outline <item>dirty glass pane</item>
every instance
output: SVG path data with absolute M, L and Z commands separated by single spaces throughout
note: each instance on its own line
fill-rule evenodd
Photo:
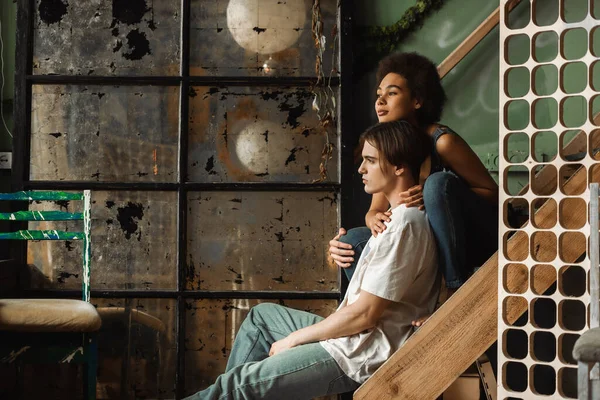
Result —
M 92 299 L 92 303 L 96 306 L 103 323 L 98 337 L 99 359 L 97 391 L 98 399 L 175 399 L 176 331 L 176 299 Z
M 180 70 L 180 30 L 181 0 L 78 0 L 74 1 L 60 0 L 35 0 L 35 8 L 33 40 L 34 44 L 33 57 L 33 74 L 95 75 L 178 75 Z
M 337 266 L 327 256 L 328 242 L 335 234 L 337 225 L 338 201 L 336 193 L 324 192 L 317 193 L 295 192 L 204 192 L 189 194 L 188 225 L 188 266 L 186 288 L 190 290 L 276 290 L 335 291 L 339 290 Z
M 177 182 L 179 107 L 179 88 L 172 87 L 100 86 L 74 86 L 34 85 L 32 98 L 31 167 L 31 180 L 58 180 L 144 182 Z
M 93 191 L 92 196 L 92 239 L 91 290 L 116 289 L 175 289 L 177 272 L 177 192 L 113 192 Z M 28 273 L 23 276 L 22 283 L 25 287 L 41 288 L 80 289 L 82 274 L 81 241 L 40 241 L 28 243 Z M 80 232 L 82 223 L 78 222 L 47 222 L 30 224 L 31 229 L 55 229 Z M 49 209 L 65 211 L 81 211 L 81 202 L 71 201 L 45 204 L 37 203 L 32 204 L 31 209 Z
M 199 182 L 293 182 L 310 183 L 322 177 L 321 164 L 326 160 L 327 181 L 338 182 L 338 158 L 339 140 L 334 123 L 324 128 L 312 106 L 315 95 L 309 88 L 225 87 L 193 87 L 190 95 L 189 180 Z M 323 151 L 328 141 L 333 145 L 330 157 L 323 157 Z M 335 92 L 327 90 L 319 93 L 323 95 L 329 93 L 330 99 L 336 96 Z
M 315 76 L 315 64 L 317 52 L 312 34 L 312 0 L 296 0 L 288 1 L 266 0 L 191 0 L 190 61 L 190 74 L 200 76 L 210 75 L 221 76 Z M 332 69 L 332 64 L 337 67 L 337 61 L 331 61 L 338 50 L 337 25 L 338 0 L 320 0 L 323 40 L 323 72 L 327 77 Z
M 185 369 L 186 373 L 185 382 L 186 382 L 185 395 L 190 395 L 209 386 L 219 375 L 223 373 L 230 353 L 234 338 L 241 324 L 251 308 L 259 303 L 271 302 L 316 314 L 325 317 L 334 312 L 338 304 L 336 300 L 288 300 L 282 301 L 266 300 L 229 299 L 227 300 L 191 300 L 187 302 L 186 309 Z

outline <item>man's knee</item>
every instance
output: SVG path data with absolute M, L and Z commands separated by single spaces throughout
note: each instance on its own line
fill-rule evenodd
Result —
M 259 322 L 264 321 L 266 315 L 273 314 L 275 309 L 282 306 L 272 303 L 261 303 L 251 308 L 251 309 L 247 318 L 254 322 Z
M 346 235 L 341 236 L 339 240 L 340 242 L 352 245 L 353 248 L 355 248 L 362 243 L 366 242 L 370 238 L 371 234 L 370 230 L 366 227 L 360 227 L 356 228 L 352 228 L 347 231 Z
M 426 209 L 428 204 L 435 206 L 437 204 L 446 200 L 450 196 L 453 189 L 455 188 L 461 183 L 459 178 L 453 172 L 441 171 L 431 175 L 426 179 L 423 190 L 423 197 Z

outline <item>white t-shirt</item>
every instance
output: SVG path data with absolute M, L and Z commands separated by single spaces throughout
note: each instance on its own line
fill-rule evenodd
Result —
M 413 331 L 411 322 L 418 318 L 432 313 L 437 301 L 440 285 L 440 277 L 437 264 L 437 252 L 434 238 L 425 213 L 416 207 L 407 208 L 401 205 L 392 210 L 391 222 L 387 223 L 387 229 L 376 237 L 370 238 L 360 258 L 344 299 L 338 309 L 355 302 L 363 290 L 379 297 L 393 301 L 384 311 L 375 327 L 362 333 L 319 342 L 328 351 L 348 377 L 359 383 L 363 383 L 406 341 Z

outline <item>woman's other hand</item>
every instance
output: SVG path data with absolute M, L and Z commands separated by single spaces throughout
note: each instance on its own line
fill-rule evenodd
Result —
M 384 222 L 391 222 L 390 216 L 392 215 L 391 211 L 382 212 L 380 211 L 368 211 L 366 218 L 366 222 L 367 226 L 371 231 L 372 235 L 376 238 L 379 233 L 381 233 L 387 228 Z
M 408 190 L 400 193 L 399 198 L 397 205 L 404 204 L 408 207 L 419 207 L 420 211 L 424 209 L 423 196 L 423 187 L 420 185 L 415 185 Z

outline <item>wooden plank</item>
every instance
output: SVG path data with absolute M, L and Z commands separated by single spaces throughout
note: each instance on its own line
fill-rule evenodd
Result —
M 497 322 L 498 304 L 497 299 L 498 259 L 496 253 L 441 307 L 432 316 L 376 373 L 355 392 L 354 399 L 435 399 L 497 339 Z M 530 248 L 540 257 L 549 254 L 557 254 L 554 240 L 547 241 L 544 237 L 534 240 L 530 247 L 529 238 L 521 230 L 507 242 L 507 254 L 526 256 Z M 505 319 L 510 324 L 517 320 L 527 309 L 519 302 L 506 302 L 505 307 Z M 584 190 L 587 184 L 586 170 L 581 169 L 564 184 L 568 190 Z M 539 293 L 549 288 L 556 280 L 556 274 L 552 272 L 545 275 L 537 273 L 533 289 Z M 511 288 L 528 285 L 528 276 L 515 270 L 505 277 Z M 574 262 L 585 250 L 585 244 L 574 243 L 562 254 L 567 262 Z M 555 219 L 555 209 L 544 204 L 535 215 L 536 222 L 540 223 L 544 220 Z M 588 211 L 583 207 L 570 207 L 563 210 L 565 219 L 579 218 Z M 598 183 L 600 174 L 595 173 L 591 180 Z
M 449 55 L 445 59 L 438 67 L 438 71 L 440 78 L 444 78 L 460 61 L 466 57 L 481 40 L 494 28 L 499 24 L 500 12 L 500 6 L 489 16 Z M 509 6 L 509 11 L 519 4 L 521 0 L 514 0 Z
M 73 213 L 57 211 L 16 211 L 18 212 L 6 213 L 0 213 L 0 220 L 9 221 L 58 221 L 79 220 L 83 220 L 83 213 Z
M 596 328 L 600 326 L 599 302 L 599 274 L 598 267 L 600 262 L 599 213 L 599 186 L 597 182 L 590 184 L 590 215 L 589 219 L 590 223 L 590 248 L 589 252 L 590 264 L 590 318 L 589 324 L 591 328 Z

